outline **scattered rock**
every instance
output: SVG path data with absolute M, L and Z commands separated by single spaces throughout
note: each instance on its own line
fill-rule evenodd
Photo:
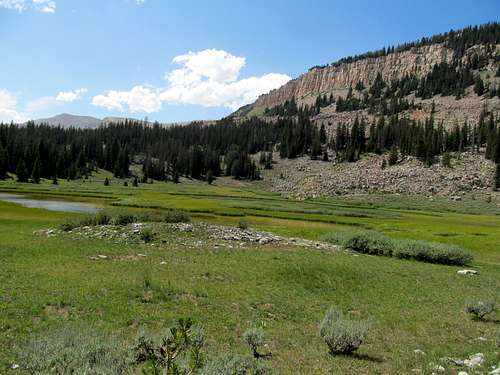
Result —
M 469 359 L 464 360 L 464 365 L 470 368 L 473 368 L 481 366 L 484 360 L 484 354 L 482 353 L 478 353 L 469 357 Z
M 464 275 L 478 275 L 478 271 L 469 269 L 463 269 L 465 270 L 461 270 L 457 271 L 457 274 Z
M 415 349 L 414 352 L 416 354 L 422 355 L 426 355 L 426 354 L 423 350 L 419 349 Z
M 460 371 L 459 373 L 458 371 L 458 375 L 468 375 L 468 373 L 464 371 Z
M 12 364 L 11 369 L 14 370 L 21 368 L 20 367 L 20 365 L 16 364 Z
M 492 375 L 500 375 L 500 367 L 499 367 L 495 369 L 488 374 Z

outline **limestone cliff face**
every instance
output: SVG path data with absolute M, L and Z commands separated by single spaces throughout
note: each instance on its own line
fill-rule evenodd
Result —
M 259 97 L 255 103 L 254 108 L 273 107 L 295 97 L 298 103 L 308 102 L 320 93 L 326 93 L 344 90 L 355 86 L 357 82 L 362 81 L 365 86 L 370 86 L 379 72 L 386 81 L 414 73 L 420 76 L 429 72 L 436 63 L 445 62 L 450 62 L 453 56 L 453 51 L 440 44 L 411 48 L 410 50 L 374 58 L 367 58 L 350 63 L 344 63 L 337 66 L 332 66 L 321 68 L 315 68 L 279 88 Z

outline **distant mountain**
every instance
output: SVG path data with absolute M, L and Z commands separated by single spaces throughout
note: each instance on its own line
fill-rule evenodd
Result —
M 64 113 L 63 114 L 57 115 L 53 117 L 41 119 L 34 120 L 35 124 L 48 124 L 54 126 L 68 127 L 87 128 L 95 128 L 99 126 L 102 122 L 100 119 L 89 116 L 81 116 Z
M 102 125 L 106 125 L 110 123 L 122 123 L 128 120 L 131 121 L 137 121 L 145 123 L 145 120 L 139 120 L 131 118 L 121 117 L 106 117 L 102 119 L 89 116 L 81 116 L 64 113 L 48 118 L 38 119 L 34 120 L 36 125 L 43 124 L 48 124 L 52 126 L 61 126 L 64 128 L 71 127 L 92 129 Z M 182 125 L 190 124 L 189 122 L 179 122 L 175 123 L 159 123 L 163 126 Z M 154 122 L 147 122 L 151 126 Z

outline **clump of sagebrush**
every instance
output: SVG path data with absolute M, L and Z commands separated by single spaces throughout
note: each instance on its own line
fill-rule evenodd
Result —
M 470 314 L 474 319 L 483 320 L 485 316 L 489 314 L 494 311 L 495 305 L 494 301 L 490 300 L 483 300 L 471 299 L 466 301 L 464 309 L 465 313 Z
M 133 349 L 135 358 L 133 363 L 144 365 L 143 373 L 162 374 L 191 374 L 201 368 L 205 362 L 203 350 L 205 339 L 203 331 L 198 327 L 194 326 L 193 321 L 189 319 L 179 319 L 176 325 L 171 327 L 162 335 L 158 337 L 151 334 L 145 333 L 140 334 Z
M 247 230 L 249 227 L 249 222 L 245 219 L 240 219 L 238 223 L 238 228 L 243 230 Z
M 265 339 L 263 330 L 259 328 L 251 328 L 244 332 L 243 338 L 245 342 L 250 348 L 252 354 L 254 358 L 259 358 L 261 355 L 258 348 L 265 344 Z
M 188 212 L 180 210 L 169 210 L 162 214 L 146 211 L 140 212 L 124 210 L 118 209 L 120 210 L 106 210 L 76 218 L 69 219 L 59 227 L 64 231 L 69 231 L 76 228 L 85 226 L 112 225 L 122 226 L 138 222 L 162 222 L 169 223 L 190 222 L 191 218 Z
M 359 320 L 352 320 L 344 317 L 343 313 L 332 306 L 327 312 L 320 325 L 320 335 L 327 345 L 331 354 L 349 354 L 357 350 L 367 335 L 369 328 L 369 324 L 367 321 Z
M 355 231 L 353 232 L 340 232 L 329 234 L 323 237 L 325 241 L 343 246 L 348 249 L 362 253 L 376 255 L 393 256 L 402 259 L 409 259 L 439 264 L 454 265 L 462 265 L 470 263 L 473 259 L 470 253 L 459 246 L 426 241 L 406 240 L 400 240 L 392 239 L 378 232 L 372 231 Z
M 101 211 L 96 213 L 83 216 L 78 218 L 74 218 L 70 219 L 63 223 L 60 227 L 63 231 L 69 231 L 78 227 L 88 226 L 92 226 L 105 225 L 110 224 L 112 218 L 110 214 L 104 211 Z
M 101 335 L 91 330 L 73 327 L 65 327 L 58 330 L 44 333 L 30 340 L 22 349 L 19 354 L 19 361 L 27 372 L 33 374 L 92 374 L 96 375 L 117 374 L 128 374 L 128 351 L 116 339 Z
M 225 354 L 211 360 L 203 367 L 199 373 L 201 375 L 231 375 L 236 374 L 241 375 L 245 374 L 252 375 L 264 375 L 269 373 L 269 369 L 265 364 L 251 356 L 245 356 L 237 354 Z
M 140 239 L 146 243 L 149 243 L 153 241 L 155 237 L 155 234 L 152 229 L 148 228 L 145 228 L 140 231 Z
M 473 259 L 471 254 L 459 246 L 434 242 L 410 240 L 394 240 L 395 246 L 393 255 L 398 258 L 405 259 L 410 259 L 432 263 L 452 265 L 462 265 L 470 263 Z
M 190 214 L 186 211 L 180 210 L 169 210 L 162 214 L 161 221 L 167 223 L 177 223 L 190 222 L 191 218 Z

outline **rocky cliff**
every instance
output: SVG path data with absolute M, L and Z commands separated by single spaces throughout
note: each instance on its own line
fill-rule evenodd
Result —
M 453 51 L 447 48 L 442 43 L 420 47 L 415 47 L 409 50 L 379 57 L 367 58 L 350 63 L 344 63 L 337 66 L 329 66 L 321 68 L 314 68 L 283 86 L 259 97 L 255 103 L 254 109 L 272 107 L 294 98 L 300 103 L 308 103 L 316 99 L 317 94 L 342 91 L 355 86 L 360 80 L 367 87 L 375 80 L 378 72 L 386 82 L 412 74 L 420 76 L 429 72 L 435 64 L 442 62 L 450 62 L 453 56 Z

